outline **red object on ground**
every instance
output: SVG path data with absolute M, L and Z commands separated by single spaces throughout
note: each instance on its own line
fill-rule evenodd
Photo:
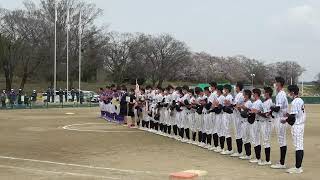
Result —
M 178 172 L 170 174 L 170 180 L 174 180 L 185 179 L 196 179 L 198 176 L 198 174 L 185 172 Z

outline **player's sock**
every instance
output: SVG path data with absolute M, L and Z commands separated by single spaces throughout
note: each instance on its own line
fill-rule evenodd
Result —
M 270 162 L 270 156 L 271 148 L 269 147 L 270 148 L 265 148 L 265 153 L 266 161 L 269 162 Z
M 220 145 L 221 149 L 225 149 L 224 148 L 225 137 L 223 136 L 221 137 L 220 138 Z
M 211 145 L 212 143 L 212 134 L 208 134 L 207 137 L 207 144 Z
M 296 151 L 295 155 L 296 153 L 296 166 L 295 164 L 296 168 L 300 168 L 302 165 L 303 158 L 304 154 L 304 151 L 303 150 L 300 150 Z
M 200 130 L 198 133 L 198 142 L 202 142 L 202 136 L 203 134 Z
M 283 165 L 285 164 L 285 159 L 287 150 L 287 146 L 282 146 L 284 147 L 280 147 L 280 164 Z
M 237 149 L 239 154 L 243 153 L 242 152 L 242 149 L 243 143 L 242 139 L 236 139 Z
M 178 130 L 176 125 L 173 125 L 173 131 L 176 136 L 178 135 L 178 131 L 177 133 Z
M 196 132 L 192 132 L 192 140 L 195 141 L 196 141 Z
M 244 143 L 245 151 L 247 156 L 251 156 L 251 144 L 250 143 L 246 143 L 245 145 Z
M 219 138 L 217 133 L 216 133 L 214 134 L 213 135 L 213 139 L 215 148 L 216 147 L 218 147 L 219 143 L 218 144 Z
M 180 128 L 179 134 L 182 139 L 184 136 L 184 128 Z
M 260 160 L 261 158 L 261 145 L 257 145 L 259 146 L 255 146 L 254 148 L 256 156 L 256 159 Z
M 190 131 L 188 127 L 187 129 L 186 127 L 185 132 L 187 139 L 191 140 L 190 139 Z
M 202 138 L 202 142 L 205 143 L 206 143 L 207 135 L 206 133 L 203 133 Z
M 171 134 L 171 126 L 169 125 L 167 126 L 168 132 L 168 134 Z
M 227 147 L 228 151 L 232 151 L 232 139 L 233 138 L 229 137 L 227 139 L 226 137 Z

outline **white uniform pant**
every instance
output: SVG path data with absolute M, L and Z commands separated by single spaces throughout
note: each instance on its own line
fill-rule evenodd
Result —
M 278 140 L 278 144 L 279 142 L 280 147 L 287 146 L 286 137 L 286 133 L 287 123 L 284 124 L 280 122 L 280 117 L 275 118 L 274 122 L 275 128 L 277 134 Z
M 250 135 L 251 137 L 251 143 L 255 146 L 253 147 L 260 145 L 261 145 L 261 126 L 260 121 L 257 121 L 257 120 L 250 126 L 252 126 Z
M 293 145 L 295 146 L 295 150 L 297 151 L 300 150 L 304 150 L 303 146 L 304 142 L 304 124 L 300 124 L 298 125 L 293 125 L 291 130 L 293 141 Z
M 220 136 L 223 136 L 227 138 L 231 137 L 231 126 L 232 118 L 233 114 L 223 113 L 221 127 L 222 131 L 222 135 Z
M 210 134 L 215 134 L 216 132 L 215 133 L 215 128 L 216 124 L 215 126 L 216 122 L 216 117 L 215 113 L 210 113 L 210 116 L 212 123 L 210 130 Z
M 243 140 L 244 144 L 252 142 L 251 141 L 251 130 L 253 126 L 252 124 L 251 126 L 250 122 L 249 124 L 246 118 L 242 118 L 241 129 L 242 129 L 241 133 L 242 131 L 242 136 L 241 136 Z
M 201 114 L 195 113 L 195 129 L 198 131 L 203 131 L 203 114 Z
M 165 111 L 167 111 L 163 108 L 162 107 L 159 111 L 160 115 L 159 123 L 164 124 L 165 122 L 165 117 L 166 119 L 165 115 Z
M 203 133 L 210 134 L 211 134 L 212 130 L 211 129 L 213 126 L 213 122 L 211 116 L 211 114 L 209 114 L 205 113 L 204 115 L 203 113 L 204 125 L 203 123 L 204 129 Z
M 187 116 L 188 112 L 185 110 L 183 110 L 181 116 L 180 115 L 181 121 L 181 128 L 186 128 L 184 129 L 188 128 L 188 120 Z
M 221 137 L 223 133 L 222 124 L 223 119 L 223 115 L 221 112 L 220 114 L 216 114 L 215 122 L 215 126 L 213 131 L 215 135 L 216 132 L 220 138 Z
M 174 111 L 168 110 L 169 116 L 168 121 L 168 125 L 175 125 L 176 116 L 176 112 Z
M 175 121 L 177 122 L 175 122 L 178 127 L 181 128 L 182 128 L 182 121 L 183 115 L 183 111 L 179 112 L 176 113 Z
M 261 129 L 263 140 L 263 144 L 264 148 L 270 148 L 271 135 L 272 131 L 272 123 L 270 118 L 267 118 L 263 120 L 260 123 Z
M 237 139 L 241 139 L 242 137 L 242 130 L 241 125 L 242 117 L 240 115 L 239 111 L 234 111 L 233 123 L 234 127 L 235 138 Z
M 164 120 L 163 124 L 168 125 L 169 125 L 170 121 L 170 115 L 169 110 L 165 108 L 164 113 Z
M 196 113 L 192 112 L 187 115 L 188 123 L 188 128 L 190 128 L 190 130 L 195 132 L 196 131 L 195 124 L 195 114 Z

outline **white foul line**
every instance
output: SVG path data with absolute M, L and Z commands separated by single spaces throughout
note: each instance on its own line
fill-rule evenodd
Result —
M 62 127 L 63 129 L 72 131 L 87 132 L 100 132 L 107 133 L 105 132 L 110 133 L 124 133 L 122 132 L 127 133 L 141 133 L 144 131 L 116 131 L 100 130 L 83 130 L 75 128 L 72 128 L 72 126 L 90 125 L 101 125 L 101 124 L 105 125 L 105 123 L 85 123 L 81 124 L 73 124 Z
M 121 179 L 119 178 L 110 177 L 104 176 L 99 176 L 87 174 L 66 172 L 52 171 L 42 170 L 30 168 L 25 168 L 14 166 L 12 166 L 0 165 L 0 168 L 19 169 L 17 170 L 30 171 L 44 173 L 50 173 L 55 174 L 68 175 L 72 176 L 89 177 L 97 178 L 108 179 L 112 179 L 116 180 L 117 179 Z
M 14 160 L 25 161 L 34 162 L 43 163 L 59 165 L 66 166 L 80 167 L 84 168 L 93 169 L 105 170 L 114 171 L 130 173 L 141 173 L 152 174 L 152 172 L 148 171 L 140 171 L 132 170 L 120 169 L 114 168 L 100 167 L 88 165 L 75 164 L 69 163 L 55 162 L 51 161 L 47 161 L 32 159 L 19 158 L 15 157 L 0 156 L 0 159 L 5 159 Z

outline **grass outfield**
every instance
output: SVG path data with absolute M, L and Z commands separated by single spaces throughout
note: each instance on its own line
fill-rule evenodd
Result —
M 123 126 L 109 123 L 99 118 L 99 110 L 95 108 L 40 109 L 0 111 L 0 179 L 30 179 L 34 180 L 47 179 L 98 179 L 153 180 L 168 179 L 170 173 L 180 171 L 193 169 L 208 171 L 208 175 L 201 179 L 213 180 L 254 180 L 258 179 L 295 180 L 309 180 L 318 179 L 320 164 L 320 130 L 319 120 L 320 116 L 320 105 L 307 105 L 307 111 L 308 115 L 305 132 L 305 146 L 304 173 L 300 175 L 290 175 L 281 170 L 273 170 L 268 167 L 260 167 L 241 160 L 228 157 L 191 145 L 182 143 L 168 138 L 135 129 L 129 129 Z M 290 131 L 288 128 L 288 144 L 287 165 L 291 167 L 294 163 L 294 151 L 291 141 Z M 275 136 L 273 133 L 271 159 L 274 163 L 279 158 L 279 151 Z M 66 113 L 75 113 L 68 116 Z

